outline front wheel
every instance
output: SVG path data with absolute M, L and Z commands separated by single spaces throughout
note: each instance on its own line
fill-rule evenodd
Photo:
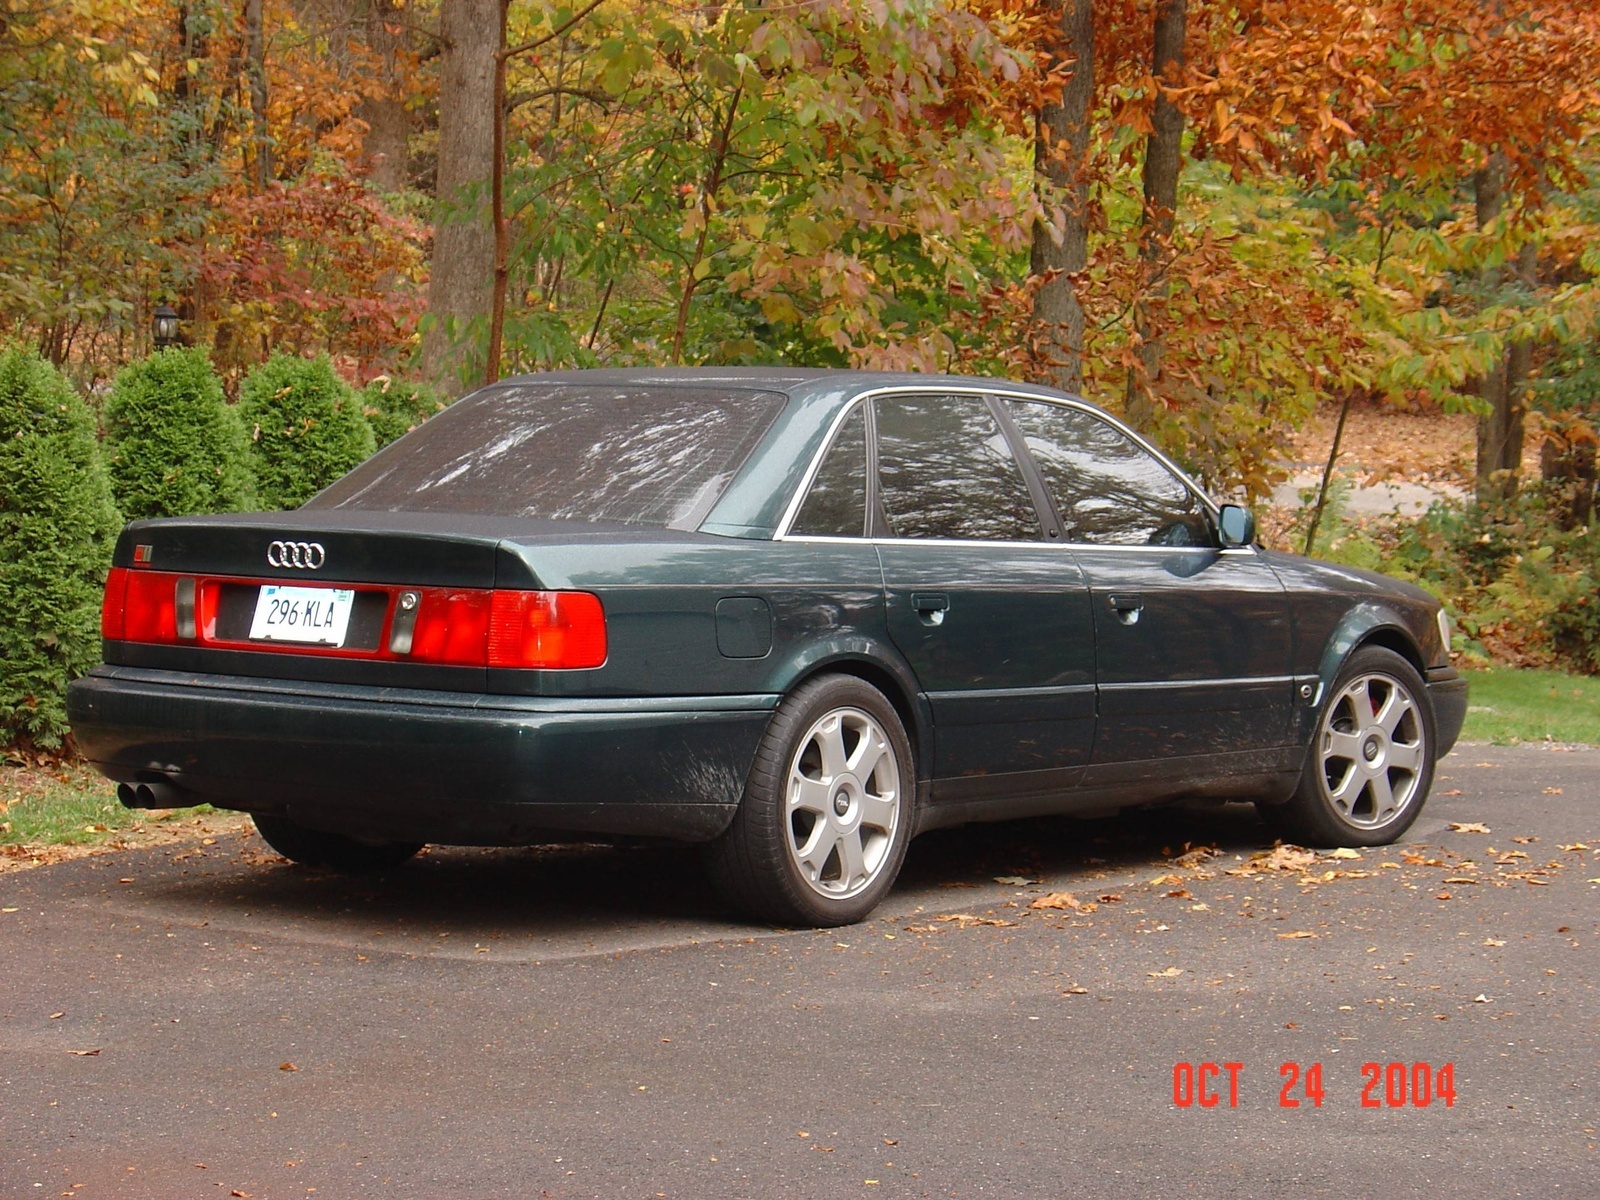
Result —
M 1263 814 L 1285 837 L 1304 845 L 1323 847 L 1382 846 L 1398 840 L 1417 818 L 1428 796 L 1434 773 L 1436 740 L 1434 715 L 1424 682 L 1406 658 L 1384 648 L 1367 645 L 1351 655 L 1337 675 L 1319 717 L 1298 788 L 1287 804 L 1262 808 Z
M 343 873 L 364 873 L 394 867 L 416 855 L 424 847 L 422 842 L 367 842 L 346 835 L 309 829 L 285 817 L 252 813 L 252 820 L 263 839 L 278 853 L 299 864 L 324 868 Z
M 908 738 L 896 710 L 879 691 L 853 676 L 825 676 L 803 684 L 780 703 L 761 742 L 738 812 L 728 830 L 708 847 L 713 884 L 732 906 L 776 923 L 828 927 L 863 920 L 891 889 L 910 839 L 914 774 Z

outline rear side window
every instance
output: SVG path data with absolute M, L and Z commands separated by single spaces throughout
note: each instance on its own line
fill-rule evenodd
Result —
M 875 405 L 880 497 L 893 537 L 1017 541 L 1041 539 L 1041 527 L 1025 481 L 999 426 L 981 398 L 961 395 L 878 396 Z
M 1066 405 L 1009 400 L 1010 412 L 1055 501 L 1069 541 L 1090 544 L 1200 546 L 1214 545 L 1210 528 L 1196 495 L 1163 463 L 1113 425 L 1087 411 Z
M 793 525 L 792 532 L 799 535 L 863 537 L 866 532 L 867 458 L 865 410 L 859 405 L 844 422 L 825 455 Z
M 457 402 L 320 493 L 305 508 L 461 513 L 614 522 L 678 529 L 697 528 L 783 407 L 783 397 L 771 393 L 729 390 L 512 384 L 482 391 Z

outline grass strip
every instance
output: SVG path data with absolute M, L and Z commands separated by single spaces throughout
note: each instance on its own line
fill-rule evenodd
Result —
M 81 764 L 63 764 L 48 768 L 25 767 L 0 764 L 0 845 L 81 845 L 105 841 L 129 827 L 212 811 L 209 805 L 153 813 L 125 808 L 115 797 L 116 786 Z
M 1469 707 L 1462 738 L 1503 744 L 1538 741 L 1600 745 L 1600 677 L 1574 676 L 1552 671 L 1508 668 L 1493 668 L 1467 672 L 1470 688 Z

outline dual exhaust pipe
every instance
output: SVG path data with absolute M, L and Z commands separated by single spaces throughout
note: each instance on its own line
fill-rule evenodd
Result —
M 131 809 L 162 809 L 182 807 L 196 802 L 182 790 L 169 782 L 147 782 L 127 783 L 118 783 L 116 794 L 122 805 Z

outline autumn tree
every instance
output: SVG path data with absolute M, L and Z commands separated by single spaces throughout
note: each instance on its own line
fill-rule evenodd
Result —
M 605 9 L 510 67 L 507 177 L 504 369 L 607 355 L 614 361 L 774 361 L 939 366 L 953 362 L 949 315 L 1027 248 L 1036 203 L 1012 164 L 1031 132 L 1025 118 L 1037 102 L 1021 21 L 1003 20 L 978 6 L 924 10 L 841 2 L 794 9 L 723 8 L 712 19 Z M 582 9 L 528 14 L 514 8 L 510 44 L 546 38 Z
M 1600 112 L 1600 84 L 1592 67 L 1600 47 L 1600 12 L 1583 0 L 1547 0 L 1515 10 L 1474 0 L 1387 0 L 1353 7 L 1298 0 L 1248 0 L 1211 25 L 1215 52 L 1191 71 L 1185 102 L 1198 120 L 1195 150 L 1242 168 L 1263 164 L 1306 180 L 1342 182 L 1357 194 L 1350 207 L 1381 232 L 1374 270 L 1392 297 L 1375 331 L 1388 360 L 1373 380 L 1381 391 L 1473 392 L 1479 399 L 1478 490 L 1485 499 L 1514 487 L 1522 456 L 1522 419 L 1532 347 L 1547 339 L 1572 337 L 1592 325 L 1596 297 L 1588 282 L 1539 272 L 1540 248 L 1550 231 L 1546 211 L 1554 198 L 1585 185 L 1580 154 Z M 1444 197 L 1443 213 L 1426 199 Z

